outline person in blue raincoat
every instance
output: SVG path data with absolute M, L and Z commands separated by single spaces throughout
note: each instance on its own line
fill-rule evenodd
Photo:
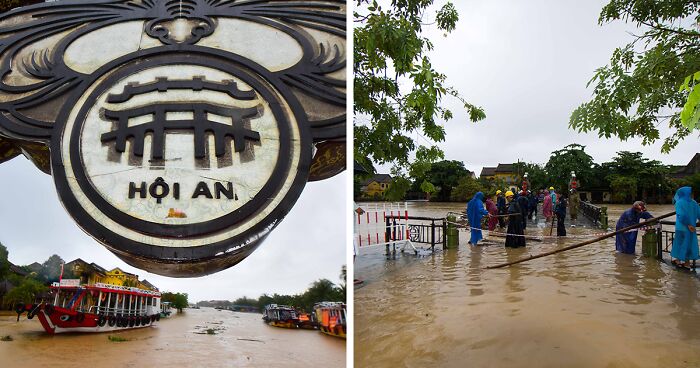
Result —
M 557 202 L 557 195 L 555 190 L 554 187 L 550 187 L 549 189 L 550 193 L 551 194 L 549 194 L 552 200 L 552 206 L 556 206 Z
M 691 197 L 692 187 L 683 187 L 678 189 L 674 198 L 674 203 L 676 211 L 675 234 L 672 247 L 671 255 L 674 264 L 689 267 L 689 261 L 699 259 L 698 238 L 696 232 L 695 226 L 700 216 L 700 208 L 695 200 Z
M 632 225 L 638 224 L 640 219 L 648 219 L 653 217 L 650 213 L 646 211 L 645 203 L 641 201 L 635 201 L 633 207 L 625 211 L 618 220 L 616 226 L 616 231 Z M 617 252 L 628 254 L 634 254 L 635 252 L 636 241 L 638 232 L 636 231 L 631 231 L 625 233 L 617 234 L 615 244 Z
M 469 242 L 472 245 L 477 245 L 478 241 L 482 239 L 481 224 L 482 217 L 489 215 L 488 211 L 484 207 L 484 202 L 485 197 L 482 192 L 477 192 L 467 205 L 467 215 L 471 232 L 471 236 Z

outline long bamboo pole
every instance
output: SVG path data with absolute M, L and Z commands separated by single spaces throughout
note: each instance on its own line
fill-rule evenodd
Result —
M 511 262 L 486 267 L 486 269 L 493 269 L 500 268 L 524 262 L 534 259 L 543 257 L 581 247 L 593 243 L 609 238 L 621 233 L 634 229 L 646 226 L 653 223 L 657 222 L 662 219 L 673 216 L 677 213 L 675 211 L 653 218 L 649 219 L 643 222 L 623 228 L 614 232 L 589 240 L 569 246 L 552 251 L 539 254 Z

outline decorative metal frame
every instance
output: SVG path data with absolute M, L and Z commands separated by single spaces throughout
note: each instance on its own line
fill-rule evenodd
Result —
M 316 42 L 305 28 L 345 38 L 346 17 L 344 0 L 100 0 L 96 1 L 64 0 L 15 9 L 0 16 L 0 94 L 22 96 L 0 104 L 0 161 L 13 157 L 12 145 L 32 148 L 37 143 L 50 146 L 51 169 L 62 203 L 81 227 L 130 264 L 158 273 L 174 276 L 190 276 L 211 273 L 240 262 L 260 244 L 270 226 L 274 227 L 292 207 L 309 177 L 312 143 L 345 140 L 346 81 L 329 76 L 346 68 L 344 51 L 338 47 Z M 268 199 L 280 190 L 290 163 L 285 159 L 289 153 L 289 121 L 280 107 L 286 103 L 297 122 L 301 139 L 301 159 L 291 187 L 281 202 L 269 215 L 243 234 L 217 243 L 185 248 L 161 247 L 132 241 L 115 233 L 86 213 L 72 193 L 62 166 L 61 133 L 72 109 L 90 86 L 97 85 L 81 108 L 78 116 L 84 116 L 96 98 L 118 79 L 156 65 L 184 64 L 210 67 L 236 76 L 254 88 L 270 105 L 281 135 L 278 159 L 270 179 L 252 200 L 233 212 L 207 222 L 188 225 L 173 225 L 139 220 L 114 208 L 95 191 L 81 165 L 73 165 L 80 189 L 103 213 L 118 223 L 138 232 L 165 237 L 182 238 L 195 237 L 219 231 L 252 214 Z M 201 46 L 197 43 L 214 33 L 218 25 L 217 18 L 234 18 L 264 25 L 291 36 L 301 48 L 303 54 L 296 64 L 283 70 L 271 71 L 247 58 L 222 49 Z M 129 21 L 144 21 L 144 35 L 161 41 L 161 46 L 139 50 L 110 61 L 89 75 L 67 67 L 64 57 L 67 48 L 80 37 L 105 27 Z M 185 81 L 162 79 L 149 83 L 127 86 L 123 93 L 109 95 L 109 102 L 123 102 L 137 94 L 170 89 L 209 90 L 223 92 L 242 100 L 255 98 L 255 94 L 238 90 L 236 85 L 208 81 L 203 77 Z M 214 126 L 206 128 L 215 132 L 217 158 L 225 154 L 223 140 L 228 137 L 234 140 L 234 152 L 242 151 L 245 145 L 260 139 L 259 135 L 245 126 L 245 121 L 258 114 L 258 108 L 217 111 L 233 117 L 234 126 L 220 131 Z M 162 136 L 171 128 L 195 130 L 195 141 L 203 139 L 202 133 L 196 131 L 192 121 L 165 121 L 156 117 L 165 111 L 180 111 L 176 103 L 166 106 L 143 106 L 135 114 L 157 113 L 154 121 L 141 128 L 161 138 L 152 146 L 153 158 L 163 157 Z M 114 144 L 117 152 L 124 153 L 124 139 L 146 133 L 129 131 L 119 124 L 127 112 L 105 111 L 105 116 L 115 121 L 118 130 L 101 136 L 104 144 Z M 64 32 L 68 33 L 49 50 L 33 53 L 23 60 L 16 60 L 21 51 L 29 45 Z M 342 113 L 325 119 L 311 120 L 309 100 L 343 108 Z M 176 40 L 171 33 L 168 23 L 183 18 L 194 25 L 187 38 Z M 22 86 L 8 84 L 4 78 L 13 72 L 13 66 L 38 82 Z M 320 167 L 317 179 L 327 178 L 338 172 L 338 162 L 324 157 L 334 167 Z M 80 163 L 79 146 L 75 144 L 68 148 L 71 162 Z M 76 124 L 68 135 L 80 135 L 80 124 Z M 143 155 L 143 146 L 136 143 L 133 154 Z M 205 156 L 202 149 L 194 149 L 196 159 Z M 202 111 L 219 108 L 201 105 Z M 63 106 L 58 109 L 46 107 L 57 103 Z M 22 17 L 25 22 L 5 22 Z M 251 234 L 263 234 L 251 242 Z M 46 172 L 48 165 L 38 165 Z

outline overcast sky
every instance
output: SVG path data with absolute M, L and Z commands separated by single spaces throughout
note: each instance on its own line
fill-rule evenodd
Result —
M 35 262 L 41 263 L 53 254 L 58 254 L 67 262 L 79 257 L 88 262 L 94 262 L 108 269 L 117 267 L 147 279 L 163 291 L 188 292 L 190 302 L 215 299 L 234 299 L 242 296 L 257 297 L 263 293 L 293 294 L 302 292 L 314 281 L 324 277 L 338 284 L 341 266 L 345 264 L 346 255 L 344 243 L 345 225 L 343 221 L 345 212 L 345 173 L 321 182 L 308 183 L 293 209 L 281 223 L 254 253 L 236 266 L 212 275 L 198 278 L 172 278 L 151 274 L 127 265 L 81 230 L 63 208 L 60 203 L 51 177 L 41 172 L 22 155 L 0 166 L 0 188 L 3 198 L 0 208 L 0 241 L 8 248 L 10 261 L 21 266 Z
M 447 83 L 457 88 L 468 101 L 484 108 L 487 118 L 477 124 L 471 123 L 456 99 L 448 98 L 443 100 L 456 116 L 446 124 L 447 140 L 439 144 L 443 149 L 448 160 L 459 160 L 478 175 L 482 167 L 522 161 L 546 164 L 551 153 L 571 143 L 583 144 L 597 163 L 608 161 L 620 150 L 644 152 L 645 157 L 657 159 L 666 164 L 687 164 L 695 153 L 700 151 L 697 133 L 688 138 L 669 154 L 660 154 L 661 141 L 651 146 L 641 146 L 641 139 L 622 142 L 617 139 L 600 140 L 595 133 L 580 134 L 568 128 L 569 115 L 579 105 L 590 100 L 592 90 L 585 87 L 596 69 L 607 64 L 614 49 L 634 39 L 628 32 L 636 29 L 619 21 L 601 26 L 597 22 L 600 11 L 607 1 L 471 1 L 454 1 L 460 18 L 455 31 L 445 37 L 433 27 L 426 34 L 436 46 L 430 55 L 435 69 L 447 75 Z M 379 169 L 387 173 L 390 165 L 383 165 Z M 420 143 L 427 144 L 423 138 L 417 137 Z

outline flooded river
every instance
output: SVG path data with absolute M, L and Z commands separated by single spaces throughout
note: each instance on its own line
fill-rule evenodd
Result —
M 355 289 L 355 367 L 688 367 L 700 367 L 700 280 L 692 273 L 679 271 L 664 263 L 641 257 L 641 234 L 638 238 L 637 256 L 615 254 L 613 238 L 576 249 L 502 269 L 485 270 L 486 266 L 514 260 L 581 241 L 573 238 L 540 242 L 528 241 L 527 248 L 505 249 L 503 239 L 494 239 L 489 246 L 471 247 L 467 245 L 468 233 L 460 232 L 460 247 L 425 256 L 401 255 L 389 260 L 383 255 L 384 247 L 362 248 L 355 264 L 355 276 L 365 280 L 364 286 Z M 463 211 L 464 204 L 409 203 L 409 215 L 443 217 L 447 211 Z M 569 235 L 583 236 L 601 232 L 587 221 L 579 219 L 579 226 L 567 228 Z M 526 233 L 539 235 L 550 232 L 541 219 L 539 224 L 529 223 Z M 611 228 L 626 206 L 611 205 L 609 209 Z M 649 206 L 649 211 L 658 215 L 673 211 L 673 206 Z
M 162 319 L 157 326 L 114 333 L 84 334 L 61 334 L 50 336 L 44 332 L 37 319 L 27 320 L 24 316 L 16 323 L 16 315 L 0 315 L 0 336 L 10 335 L 14 341 L 0 341 L 0 367 L 226 367 L 345 367 L 345 340 L 324 335 L 317 331 L 284 329 L 267 326 L 262 322 L 260 314 L 220 311 L 210 308 L 197 309 L 186 309 L 184 314 L 174 314 L 170 319 Z M 110 341 L 107 336 L 115 336 L 129 340 L 122 342 Z M 211 335 L 205 332 L 210 328 L 218 333 Z

